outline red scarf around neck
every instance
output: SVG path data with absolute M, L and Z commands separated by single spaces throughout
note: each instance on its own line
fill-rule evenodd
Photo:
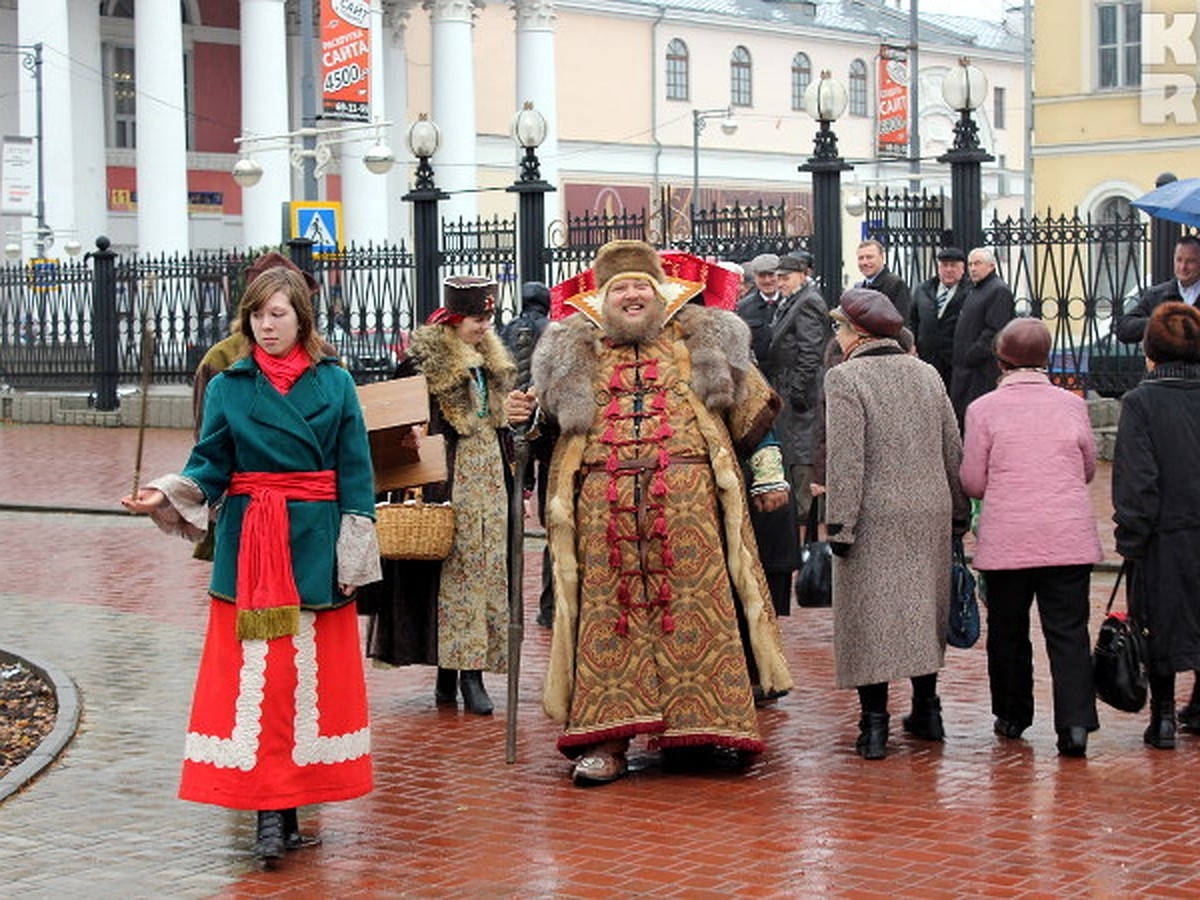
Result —
M 312 364 L 312 359 L 298 342 L 288 354 L 282 357 L 273 356 L 255 344 L 253 350 L 253 358 L 269 382 L 282 394 L 286 395 L 292 387 Z

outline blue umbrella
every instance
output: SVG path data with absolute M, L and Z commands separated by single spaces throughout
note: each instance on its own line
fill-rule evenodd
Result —
M 1188 178 L 1171 182 L 1160 187 L 1133 201 L 1132 205 L 1156 217 L 1161 218 L 1191 226 L 1200 227 L 1200 178 Z

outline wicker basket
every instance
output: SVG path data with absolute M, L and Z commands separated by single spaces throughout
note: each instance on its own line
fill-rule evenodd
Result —
M 384 504 L 376 507 L 376 528 L 381 556 L 390 559 L 415 560 L 441 560 L 446 558 L 452 546 L 455 526 L 453 508 L 449 503 L 442 504 L 424 503 L 418 489 L 403 502 Z

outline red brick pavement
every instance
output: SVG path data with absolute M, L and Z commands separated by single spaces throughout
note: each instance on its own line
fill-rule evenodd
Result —
M 250 841 L 249 817 L 179 803 L 169 779 L 144 789 L 147 803 L 171 820 L 161 826 L 166 850 L 137 839 L 139 823 L 81 808 L 79 827 L 104 830 L 103 864 L 71 881 L 48 881 L 47 849 L 61 830 L 62 788 L 92 779 L 120 799 L 121 777 L 85 763 L 135 703 L 157 715 L 181 721 L 188 701 L 184 690 L 148 701 L 135 693 L 142 681 L 163 676 L 162 659 L 129 660 L 147 678 L 122 686 L 121 702 L 110 702 L 82 656 L 59 663 L 82 671 L 86 726 L 59 765 L 5 805 L 0 853 L 16 889 L 92 890 L 106 871 L 131 894 L 157 890 L 182 896 L 687 896 L 1121 896 L 1133 893 L 1178 897 L 1200 894 L 1195 777 L 1200 738 L 1184 737 L 1174 753 L 1150 750 L 1139 739 L 1144 719 L 1101 708 L 1102 730 L 1093 735 L 1088 760 L 1061 760 L 1054 751 L 1045 655 L 1035 632 L 1038 719 L 1024 741 L 1004 742 L 991 734 L 984 649 L 949 650 L 941 679 L 947 742 L 934 746 L 899 734 L 907 690 L 895 685 L 889 758 L 868 764 L 854 754 L 856 703 L 853 692 L 833 690 L 830 617 L 825 610 L 798 610 L 781 625 L 799 688 L 760 718 L 769 750 L 744 773 L 664 773 L 645 752 L 635 755 L 640 771 L 612 786 L 582 790 L 567 783 L 569 764 L 553 750 L 556 729 L 541 713 L 537 699 L 549 634 L 532 623 L 532 598 L 524 653 L 518 763 L 503 763 L 503 678 L 487 676 L 498 714 L 489 720 L 433 706 L 430 669 L 369 670 L 378 788 L 366 799 L 307 810 L 303 820 L 324 834 L 323 847 L 294 854 L 273 871 L 260 871 L 241 851 Z M 185 546 L 121 519 L 0 512 L 0 555 L 6 570 L 0 639 L 64 647 L 71 617 L 117 621 L 122 632 L 144 625 L 183 647 L 168 668 L 193 670 L 203 622 L 204 565 L 188 560 Z M 129 432 L 0 425 L 0 503 L 112 504 L 127 487 L 132 449 Z M 127 748 L 139 766 L 174 770 L 181 740 L 142 736 Z M 147 443 L 148 472 L 175 468 L 187 448 L 187 436 L 166 431 Z M 1103 534 L 1111 547 L 1105 466 L 1094 492 Z M 540 553 L 527 554 L 526 597 L 535 598 Z M 1111 574 L 1094 579 L 1094 610 L 1106 599 Z M 26 837 L 15 852 L 10 834 Z

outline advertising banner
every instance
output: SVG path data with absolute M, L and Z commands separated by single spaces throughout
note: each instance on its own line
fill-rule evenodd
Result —
M 880 49 L 878 74 L 877 151 L 880 156 L 902 157 L 906 155 L 908 140 L 908 79 L 909 75 L 906 50 L 882 44 Z
M 322 117 L 365 122 L 370 121 L 370 6 L 367 0 L 321 0 L 322 100 Z
M 2 158 L 0 156 L 0 177 L 2 177 L 2 197 L 0 197 L 0 214 L 9 215 L 34 215 L 36 170 L 36 161 L 33 140 L 25 137 L 5 136 L 3 140 Z

